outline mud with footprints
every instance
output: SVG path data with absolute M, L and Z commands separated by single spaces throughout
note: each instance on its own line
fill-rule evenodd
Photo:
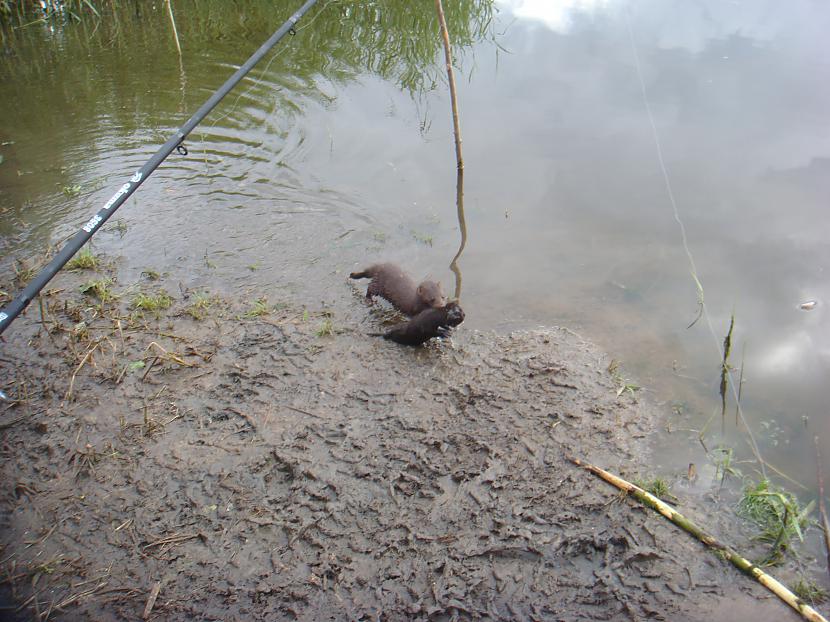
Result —
M 412 349 L 346 329 L 322 336 L 313 317 L 285 309 L 254 318 L 215 299 L 206 318 L 189 312 L 186 298 L 159 314 L 129 314 L 123 304 L 93 306 L 68 287 L 45 297 L 46 321 L 35 306 L 9 332 L 1 351 L 0 385 L 11 400 L 2 405 L 2 497 L 0 501 L 3 618 L 26 620 L 236 620 L 570 620 L 718 620 L 718 611 L 744 612 L 758 620 L 787 619 L 791 614 L 775 601 L 755 602 L 762 592 L 682 532 L 565 460 L 570 453 L 632 478 L 640 475 L 656 414 L 642 396 L 619 391 L 605 355 L 568 330 L 557 328 L 504 335 L 457 330 L 451 339 Z M 708 517 L 692 505 L 683 508 L 690 517 Z

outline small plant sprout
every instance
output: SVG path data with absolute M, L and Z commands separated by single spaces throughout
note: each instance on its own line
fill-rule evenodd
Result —
M 269 314 L 271 309 L 268 304 L 267 298 L 261 297 L 253 302 L 250 309 L 244 313 L 244 317 L 250 317 L 248 318 L 258 317 Z
M 616 395 L 618 397 L 627 392 L 628 393 L 632 394 L 641 389 L 641 387 L 625 379 L 620 372 L 620 362 L 613 358 L 608 365 L 607 369 L 617 387 Z
M 632 394 L 641 389 L 641 386 L 628 382 L 618 387 L 616 395 L 618 397 L 625 392 Z
M 331 336 L 335 333 L 332 322 L 330 318 L 326 317 L 322 322 L 316 331 L 316 334 L 318 337 Z
M 200 321 L 204 319 L 208 316 L 209 310 L 213 302 L 207 293 L 199 293 L 195 295 L 194 300 L 184 311 L 195 320 Z
M 671 494 L 670 489 L 671 486 L 667 480 L 661 477 L 654 477 L 650 479 L 638 480 L 634 480 L 635 485 L 655 496 L 661 499 L 670 499 L 674 501 L 678 500 Z
M 727 477 L 731 476 L 741 478 L 742 474 L 740 470 L 734 466 L 734 450 L 730 447 L 719 447 L 714 450 L 715 455 L 720 455 L 715 458 L 716 474 L 716 478 L 720 480 L 722 489 Z
M 19 261 L 15 261 L 14 269 L 15 273 L 15 282 L 21 285 L 24 285 L 33 279 L 37 272 L 37 268 L 33 266 L 29 267 L 26 263 Z
M 111 302 L 118 297 L 112 292 L 113 279 L 104 277 L 103 278 L 90 280 L 80 286 L 80 291 L 85 294 L 96 297 L 103 303 Z

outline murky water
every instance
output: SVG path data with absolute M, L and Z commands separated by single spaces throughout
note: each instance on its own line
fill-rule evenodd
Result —
M 830 11 L 813 3 L 556 2 L 504 0 L 491 21 L 486 2 L 457 2 L 448 15 L 458 47 L 458 77 L 466 164 L 465 199 L 469 240 L 461 261 L 466 328 L 507 330 L 561 324 L 598 343 L 622 362 L 622 370 L 666 404 L 666 425 L 677 432 L 658 441 L 669 449 L 657 453 L 665 472 L 707 462 L 696 434 L 714 414 L 705 437 L 710 448 L 720 442 L 719 347 L 735 312 L 732 362 L 737 380 L 743 358 L 742 408 L 766 459 L 812 488 L 811 435 L 830 438 L 826 409 L 830 343 L 826 329 L 830 224 L 823 211 L 830 187 L 829 48 L 823 43 Z M 354 267 L 379 258 L 401 261 L 418 275 L 439 278 L 452 290 L 454 277 L 447 267 L 459 244 L 451 118 L 430 1 L 407 7 L 322 3 L 187 140 L 188 157 L 173 154 L 94 239 L 94 250 L 120 257 L 120 285 L 128 286 L 145 270 L 167 272 L 182 289 L 211 289 L 240 297 L 332 307 L 338 324 L 366 328 L 366 315 L 345 277 Z M 117 4 L 116 14 L 74 25 L 36 24 L 5 34 L 6 52 L 0 60 L 0 255 L 7 274 L 15 257 L 32 257 L 75 232 L 299 4 L 218 3 L 172 2 L 183 54 L 178 56 L 166 8 L 137 2 Z M 749 455 L 729 398 L 725 441 Z M 709 314 L 693 325 L 700 300 L 691 257 Z M 684 248 L 678 219 L 685 225 L 689 255 Z M 809 313 L 798 306 L 811 299 L 819 302 Z

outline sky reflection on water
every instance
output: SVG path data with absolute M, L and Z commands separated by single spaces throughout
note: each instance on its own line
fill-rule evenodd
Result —
M 763 445 L 803 442 L 802 414 L 811 418 L 811 430 L 828 439 L 826 376 L 830 370 L 830 337 L 826 328 L 830 220 L 825 216 L 830 187 L 830 89 L 824 77 L 830 67 L 830 48 L 824 42 L 830 11 L 813 3 L 658 2 L 502 0 L 503 22 L 512 23 L 503 43 L 512 53 L 500 57 L 499 89 L 514 111 L 509 131 L 488 140 L 521 153 L 517 142 L 526 141 L 525 157 L 511 165 L 533 171 L 534 187 L 501 189 L 531 206 L 535 220 L 561 232 L 547 234 L 560 261 L 569 263 L 550 284 L 576 303 L 576 309 L 559 305 L 563 318 L 577 321 L 671 400 L 672 392 L 708 395 L 711 400 L 689 399 L 703 414 L 716 404 L 718 349 L 734 310 L 736 323 L 732 364 L 739 367 L 742 348 L 746 346 L 744 405 L 755 427 L 781 429 L 780 438 L 763 438 Z M 663 176 L 649 116 L 639 84 L 637 56 L 672 192 L 686 229 L 715 334 L 709 335 L 704 321 L 686 330 L 694 316 L 695 288 Z M 810 464 L 791 454 L 783 459 L 809 479 Z M 682 370 L 673 380 L 666 372 L 670 356 Z M 819 303 L 811 312 L 800 310 L 799 304 L 812 299 Z M 539 241 L 546 235 L 528 228 L 527 235 Z M 695 378 L 684 389 L 680 376 Z M 497 109 L 501 98 L 493 92 L 491 102 Z

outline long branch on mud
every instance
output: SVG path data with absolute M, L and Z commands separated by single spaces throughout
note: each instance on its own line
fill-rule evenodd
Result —
M 598 467 L 584 462 L 577 458 L 569 456 L 568 459 L 574 464 L 593 473 L 609 483 L 632 495 L 644 504 L 658 512 L 730 561 L 737 568 L 763 585 L 796 611 L 806 620 L 813 622 L 828 622 L 825 618 L 814 609 L 805 603 L 785 586 L 728 546 L 720 542 L 716 538 L 699 527 L 667 504 L 648 492 L 629 482 Z

